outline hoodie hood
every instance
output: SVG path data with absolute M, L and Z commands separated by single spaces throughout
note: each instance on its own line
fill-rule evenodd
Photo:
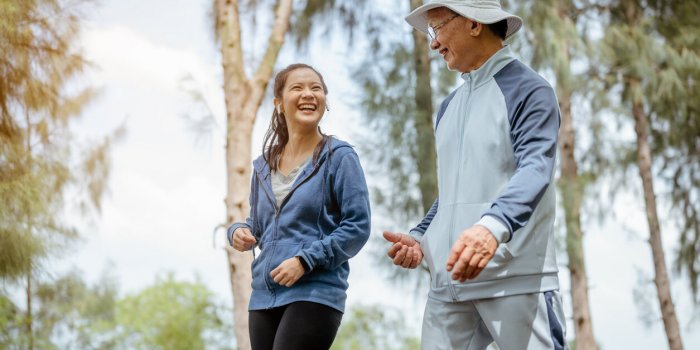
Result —
M 310 162 L 299 177 L 303 177 L 304 174 L 313 169 L 324 162 L 330 153 L 329 149 L 334 152 L 341 148 L 346 147 L 353 148 L 350 144 L 344 141 L 336 139 L 335 137 L 330 136 L 329 138 L 330 148 L 328 144 L 323 147 L 316 162 Z M 264 179 L 270 175 L 270 168 L 262 155 L 253 161 L 254 171 L 258 172 L 260 176 Z

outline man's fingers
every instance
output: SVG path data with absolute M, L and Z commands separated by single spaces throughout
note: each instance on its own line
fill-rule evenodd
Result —
M 387 254 L 392 260 L 395 258 L 396 254 L 401 248 L 403 245 L 399 243 L 395 243 L 389 250 Z
M 451 249 L 450 254 L 447 260 L 447 271 L 453 271 L 455 264 L 457 263 L 460 256 L 464 250 L 465 246 L 461 240 L 457 240 L 453 245 Z
M 452 276 L 453 280 L 457 280 L 461 278 L 465 271 L 469 261 L 470 261 L 474 252 L 471 247 L 466 247 L 462 252 L 462 253 L 457 260 L 452 271 Z
M 405 268 L 410 268 L 414 258 L 414 253 L 412 249 L 407 249 L 407 252 L 405 258 L 402 263 L 401 266 Z
M 417 242 L 412 236 L 402 233 L 395 233 L 387 231 L 383 231 L 383 237 L 388 241 L 395 243 L 401 243 L 408 246 L 412 246 L 418 243 Z
M 478 265 L 483 256 L 480 254 L 473 254 L 471 258 L 468 262 L 466 266 L 465 270 L 460 279 L 461 282 L 463 282 L 467 279 L 471 279 L 473 274 L 478 269 Z
M 415 268 L 421 263 L 423 256 L 422 251 L 418 248 L 419 249 L 414 248 L 414 258 L 410 267 L 411 268 Z
M 404 260 L 408 251 L 408 247 L 402 245 L 401 249 L 399 250 L 393 260 L 394 264 L 397 265 L 402 265 L 402 263 Z
M 398 234 L 388 231 L 384 231 L 383 234 L 384 239 L 391 242 L 396 243 L 398 242 L 400 237 Z

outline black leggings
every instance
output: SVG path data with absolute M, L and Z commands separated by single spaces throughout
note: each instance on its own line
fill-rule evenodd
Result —
M 340 311 L 318 303 L 301 301 L 279 307 L 265 310 L 254 310 L 249 312 L 249 333 L 253 350 L 309 349 L 328 350 L 333 343 L 343 315 Z

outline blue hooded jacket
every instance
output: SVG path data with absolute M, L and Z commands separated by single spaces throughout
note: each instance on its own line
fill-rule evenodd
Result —
M 311 162 L 303 169 L 278 209 L 272 189 L 270 169 L 261 155 L 253 162 L 254 170 L 251 183 L 250 214 L 245 223 L 235 223 L 229 227 L 227 234 L 230 244 L 234 230 L 241 227 L 248 227 L 256 239 L 261 253 L 252 263 L 252 293 L 248 310 L 256 310 L 272 308 L 298 301 L 316 302 L 344 312 L 349 271 L 348 260 L 359 252 L 369 238 L 370 230 L 370 209 L 368 191 L 358 156 L 349 144 L 331 137 L 315 162 Z M 282 261 L 298 255 L 310 269 L 290 288 L 275 283 L 270 274 Z

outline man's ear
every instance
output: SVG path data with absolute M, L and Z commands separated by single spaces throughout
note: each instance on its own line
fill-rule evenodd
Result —
M 470 35 L 474 36 L 478 36 L 481 32 L 483 30 L 484 24 L 471 20 L 470 21 L 470 27 L 469 29 Z

